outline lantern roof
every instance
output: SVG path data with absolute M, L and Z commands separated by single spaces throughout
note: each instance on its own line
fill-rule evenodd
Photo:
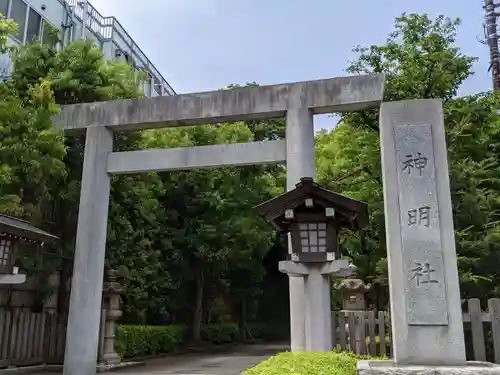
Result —
M 9 237 L 14 238 L 28 242 L 37 243 L 52 242 L 59 238 L 34 226 L 30 222 L 17 218 L 0 213 L 0 234 Z
M 368 207 L 366 203 L 358 201 L 326 189 L 317 183 L 311 178 L 302 178 L 300 182 L 296 184 L 296 188 L 254 207 L 260 216 L 275 226 L 279 231 L 286 232 L 289 230 L 289 221 L 284 218 L 286 209 L 294 209 L 304 204 L 306 199 L 312 199 L 315 203 L 335 210 L 335 218 L 341 226 L 347 227 L 350 229 L 361 229 L 368 224 Z

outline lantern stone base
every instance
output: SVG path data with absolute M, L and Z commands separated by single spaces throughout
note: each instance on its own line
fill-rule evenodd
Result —
M 357 365 L 357 374 L 360 375 L 470 375 L 500 375 L 500 365 L 484 362 L 468 362 L 463 366 L 436 366 L 414 365 L 404 365 L 398 366 L 392 361 L 359 361 Z
M 301 317 L 305 323 L 305 350 L 309 352 L 328 352 L 332 350 L 333 346 L 332 342 L 331 315 L 331 290 L 330 277 L 344 277 L 348 276 L 353 272 L 347 260 L 334 260 L 334 261 L 319 263 L 302 263 L 290 261 L 283 261 L 279 262 L 279 271 L 295 277 L 303 277 L 304 281 L 304 292 L 305 312 L 301 307 L 291 304 L 290 309 L 296 308 L 298 313 L 306 314 Z M 293 341 L 291 346 L 294 347 Z
M 26 275 L 24 274 L 0 274 L 0 284 L 20 284 L 25 282 L 26 280 Z

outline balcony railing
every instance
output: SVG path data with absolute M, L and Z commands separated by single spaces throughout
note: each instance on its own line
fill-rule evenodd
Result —
M 108 40 L 112 38 L 113 26 L 114 21 L 115 21 L 114 17 L 105 17 L 100 14 L 89 2 L 88 5 L 88 15 L 86 21 L 86 25 L 99 39 L 104 40 Z M 73 7 L 73 11 L 76 18 L 82 21 L 84 17 L 84 2 L 80 0 L 65 0 L 68 5 Z
M 158 85 L 162 87 L 162 96 L 164 91 L 169 95 L 176 95 L 175 91 L 147 57 L 125 29 L 113 16 L 107 17 L 102 16 L 90 3 L 87 3 L 87 16 L 85 22 L 87 28 L 92 31 L 101 42 L 112 40 L 121 40 L 130 47 L 129 53 L 136 59 L 136 68 L 146 70 L 150 72 L 153 78 L 152 85 Z M 81 0 L 65 0 L 67 4 L 73 8 L 74 16 L 83 23 L 84 17 L 84 6 L 85 2 Z

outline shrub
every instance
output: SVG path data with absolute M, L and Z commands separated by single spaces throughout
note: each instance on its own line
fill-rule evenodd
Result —
M 203 325 L 201 329 L 201 336 L 202 340 L 214 344 L 221 344 L 239 341 L 241 337 L 240 331 L 238 325 L 234 323 L 221 323 L 219 324 L 213 324 Z
M 283 340 L 289 338 L 289 327 L 287 326 L 254 322 L 252 322 L 247 324 L 247 327 L 250 332 L 251 336 L 255 339 L 274 340 Z
M 174 325 L 166 326 L 152 326 L 130 325 L 117 325 L 116 335 L 117 351 L 122 357 L 132 357 L 158 354 L 171 352 L 178 348 L 181 344 L 185 342 L 188 336 L 188 332 L 187 327 Z
M 123 357 L 132 357 L 152 355 L 173 352 L 189 340 L 189 327 L 180 325 L 158 326 L 128 325 L 118 325 L 116 333 L 116 351 Z M 242 338 L 238 325 L 234 323 L 222 323 L 216 324 L 203 325 L 201 329 L 201 337 L 203 341 L 213 344 L 223 344 L 238 341 Z
M 304 353 L 306 352 L 288 353 L 281 353 L 262 362 L 255 367 L 245 371 L 242 375 L 287 375 L 291 374 L 296 375 L 356 375 L 356 365 L 357 361 L 369 358 L 364 356 L 359 356 L 349 353 L 338 353 L 334 352 L 328 353 Z
M 388 353 L 390 352 L 392 347 L 391 344 L 391 338 L 390 336 L 386 336 L 385 339 L 385 352 Z M 378 349 L 380 346 L 380 336 L 376 335 L 378 336 L 375 336 L 375 344 Z M 366 346 L 369 347 L 371 339 L 369 338 L 371 337 L 366 337 Z

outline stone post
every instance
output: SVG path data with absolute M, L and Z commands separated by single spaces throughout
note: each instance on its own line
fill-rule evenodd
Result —
M 442 103 L 436 99 L 425 99 L 382 103 L 380 114 L 381 146 L 390 294 L 393 350 L 393 361 L 362 361 L 358 363 L 358 375 L 405 374 L 500 374 L 500 366 L 483 363 L 466 363 L 463 326 L 454 232 Z
M 85 147 L 80 199 L 72 281 L 63 374 L 68 375 L 94 375 L 96 371 L 99 338 L 106 241 L 110 183 L 110 179 L 107 170 L 108 154 L 113 150 L 113 133 L 104 127 L 94 126 L 87 129 Z
M 313 113 L 308 107 L 303 105 L 302 100 L 304 97 L 301 92 L 302 86 L 298 85 L 289 93 L 290 108 L 287 112 L 286 119 L 287 184 L 287 191 L 293 190 L 302 177 L 307 177 L 316 178 L 314 131 Z M 291 351 L 300 351 L 306 349 L 305 324 L 305 308 L 304 297 L 305 289 L 304 278 L 291 274 L 289 278 L 290 314 Z M 289 254 L 292 254 L 292 245 L 289 234 L 288 246 Z
M 104 331 L 103 359 L 105 364 L 110 365 L 120 364 L 122 358 L 115 352 L 115 342 L 116 322 L 122 315 L 122 311 L 120 310 L 121 296 L 125 290 L 123 286 L 116 279 L 116 270 L 109 270 L 107 273 L 107 279 L 104 283 L 103 290 L 106 312 L 106 319 Z
M 420 363 L 444 365 L 465 365 L 465 349 L 452 213 L 442 107 L 440 100 L 412 100 L 384 103 L 381 108 L 381 141 L 389 273 L 390 277 L 391 315 L 393 333 L 394 357 L 397 364 L 409 364 Z

